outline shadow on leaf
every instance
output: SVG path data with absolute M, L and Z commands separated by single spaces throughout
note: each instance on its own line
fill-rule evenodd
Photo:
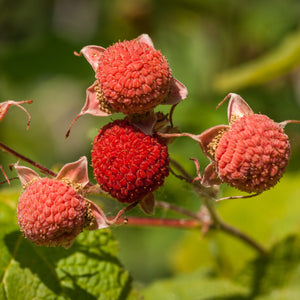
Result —
M 92 247 L 89 243 L 75 242 L 69 250 L 61 247 L 54 248 L 37 246 L 25 239 L 19 231 L 14 231 L 5 235 L 4 242 L 11 255 L 11 260 L 15 260 L 19 264 L 20 272 L 29 269 L 33 276 L 38 278 L 38 280 L 48 288 L 53 294 L 68 297 L 72 299 L 98 299 L 94 294 L 96 289 L 98 292 L 97 297 L 101 293 L 105 294 L 112 289 L 115 289 L 115 295 L 121 299 L 126 299 L 131 290 L 131 278 L 123 268 L 117 257 L 107 251 L 101 251 L 101 245 L 97 247 Z M 116 278 L 110 276 L 110 280 L 105 285 L 97 281 L 98 286 L 90 286 L 89 281 L 105 277 L 111 275 L 104 272 L 108 268 L 109 270 L 113 269 L 117 275 Z M 122 281 L 116 284 L 120 280 L 118 276 L 122 277 Z M 109 250 L 109 245 L 105 247 Z
M 275 289 L 280 288 L 287 284 L 300 263 L 300 237 L 293 235 L 293 236 L 289 236 L 275 245 L 272 249 L 268 257 L 258 257 L 247 265 L 237 277 L 237 281 L 241 283 L 245 286 L 250 286 L 250 296 L 244 299 L 254 299 L 256 296 L 268 293 Z

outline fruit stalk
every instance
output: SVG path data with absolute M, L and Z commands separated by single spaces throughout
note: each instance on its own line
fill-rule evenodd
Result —
M 217 200 L 216 197 L 216 192 L 211 188 L 206 188 L 201 185 L 199 181 L 193 182 L 193 179 L 183 167 L 177 162 L 172 159 L 170 161 L 173 166 L 182 173 L 183 177 L 182 178 L 189 183 L 193 185 L 194 190 L 208 210 L 213 223 L 209 228 L 214 228 L 218 229 L 238 238 L 244 242 L 258 251 L 261 255 L 265 256 L 268 252 L 264 247 L 252 238 L 243 232 L 231 225 L 223 221 L 218 214 L 215 208 L 213 201 Z M 196 219 L 200 220 L 199 216 L 195 215 Z M 182 213 L 182 210 L 177 211 Z M 193 217 L 189 214 L 188 215 L 189 217 Z M 174 210 L 174 207 L 171 208 Z

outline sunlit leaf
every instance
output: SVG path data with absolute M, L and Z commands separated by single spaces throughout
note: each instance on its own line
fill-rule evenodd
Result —
M 299 217 L 300 211 L 300 191 L 299 187 L 300 173 L 285 174 L 278 184 L 270 190 L 263 193 L 259 196 L 253 198 L 226 200 L 219 202 L 217 206 L 218 211 L 223 220 L 235 226 L 256 240 L 267 248 L 269 248 L 277 242 L 290 234 L 298 231 L 300 227 L 300 221 Z M 176 272 L 183 272 L 192 271 L 202 266 L 206 266 L 210 265 L 222 274 L 231 275 L 239 271 L 248 260 L 252 259 L 257 255 L 256 251 L 238 239 L 222 232 L 212 231 L 202 239 L 200 232 L 187 232 L 183 238 L 179 240 L 170 255 L 173 267 Z M 225 188 L 223 196 L 241 195 L 241 192 L 232 188 Z
M 170 299 L 174 300 L 191 299 L 203 300 L 212 299 L 229 299 L 243 299 L 247 294 L 247 289 L 225 279 L 215 278 L 208 272 L 199 271 L 194 273 L 178 276 L 174 278 L 158 281 L 151 285 L 146 289 L 144 291 L 145 300 L 163 300 Z
M 297 299 L 291 296 L 297 291 L 300 292 L 299 280 L 300 254 L 300 237 L 296 235 L 291 235 L 278 243 L 272 248 L 268 257 L 260 257 L 247 264 L 237 278 L 239 283 L 250 288 L 250 290 L 253 300 L 258 295 L 264 295 L 263 299 L 283 299 L 284 294 L 287 299 Z M 274 290 L 276 297 L 272 298 L 274 294 Z

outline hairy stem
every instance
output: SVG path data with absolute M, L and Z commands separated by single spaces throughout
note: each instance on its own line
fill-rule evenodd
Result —
M 51 176 L 56 177 L 57 175 L 56 173 L 45 167 L 24 156 L 21 154 L 10 148 L 4 144 L 0 142 L 0 146 L 1 150 L 10 154 L 32 165 L 40 170 L 44 173 Z

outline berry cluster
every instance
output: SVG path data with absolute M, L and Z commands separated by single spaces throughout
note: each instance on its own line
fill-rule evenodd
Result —
M 25 237 L 39 246 L 58 246 L 69 247 L 84 228 L 90 230 L 104 228 L 115 222 L 121 211 L 114 220 L 107 219 L 101 209 L 93 202 L 85 198 L 85 194 L 96 192 L 107 193 L 120 202 L 132 204 L 126 207 L 132 207 L 139 203 L 144 212 L 152 213 L 155 205 L 153 192 L 162 185 L 170 170 L 167 144 L 175 137 L 188 136 L 198 141 L 204 154 L 209 158 L 210 162 L 201 177 L 199 170 L 199 164 L 195 161 L 202 187 L 226 183 L 242 191 L 250 193 L 260 193 L 274 186 L 284 174 L 290 157 L 290 144 L 283 128 L 287 123 L 296 122 L 291 120 L 277 123 L 264 115 L 255 114 L 245 101 L 238 95 L 230 93 L 220 104 L 230 98 L 228 108 L 228 117 L 229 125 L 220 125 L 210 128 L 199 135 L 181 133 L 173 126 L 172 115 L 175 106 L 188 95 L 186 87 L 173 76 L 166 58 L 155 48 L 149 36 L 144 34 L 133 40 L 116 43 L 106 49 L 99 46 L 85 46 L 78 55 L 83 54 L 95 72 L 96 81 L 87 89 L 86 101 L 81 111 L 71 125 L 83 114 L 91 114 L 95 116 L 107 116 L 116 112 L 126 114 L 125 119 L 114 120 L 101 128 L 94 139 L 91 155 L 93 173 L 98 185 L 93 185 L 88 179 L 87 160 L 85 156 L 77 161 L 66 165 L 56 174 L 48 170 L 50 175 L 56 178 L 41 178 L 31 169 L 14 165 L 24 189 L 19 201 L 17 212 L 18 222 Z M 0 121 L 11 105 L 18 105 L 33 102 L 31 100 L 22 102 L 6 101 L 0 107 Z M 169 115 L 153 111 L 160 104 L 172 105 Z

